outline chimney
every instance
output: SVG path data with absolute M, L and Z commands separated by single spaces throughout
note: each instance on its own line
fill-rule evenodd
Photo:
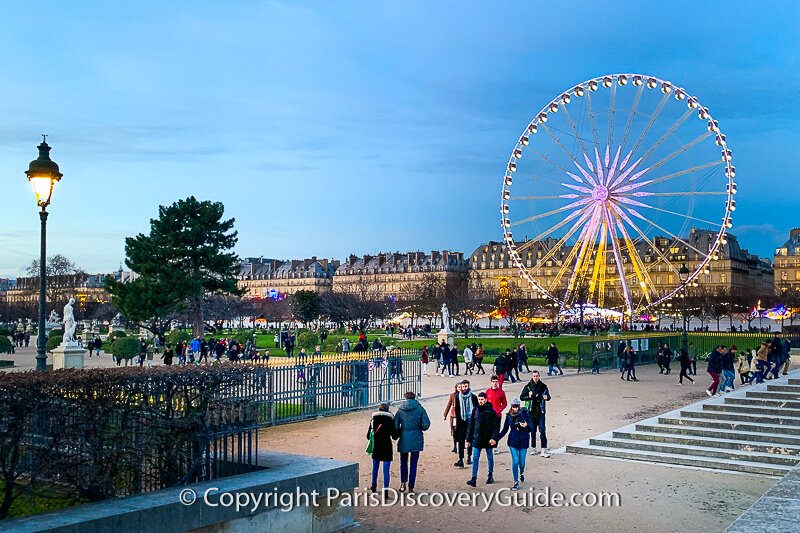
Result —
M 348 258 L 347 263 L 349 267 L 353 267 L 357 258 L 356 257 L 354 254 L 350 254 Z
M 794 228 L 790 230 L 790 239 L 793 239 L 799 236 L 800 236 L 800 228 Z

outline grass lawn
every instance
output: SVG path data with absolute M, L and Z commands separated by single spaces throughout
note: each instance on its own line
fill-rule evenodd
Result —
M 73 506 L 82 503 L 67 495 L 61 494 L 55 490 L 44 488 L 40 488 L 28 494 L 24 494 L 18 497 L 13 503 L 9 511 L 8 518 L 19 518 L 58 510 Z M 0 494 L 4 492 L 5 484 L 0 481 Z

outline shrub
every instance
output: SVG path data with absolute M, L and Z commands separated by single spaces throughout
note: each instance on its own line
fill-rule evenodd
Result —
M 0 353 L 10 353 L 12 348 L 12 344 L 9 338 L 5 335 L 0 334 Z
M 192 335 L 188 332 L 184 330 L 173 330 L 167 334 L 166 338 L 167 344 L 174 346 L 184 341 L 188 341 L 192 339 Z
M 240 345 L 244 346 L 247 342 L 252 340 L 252 334 L 249 332 L 240 331 L 232 335 L 232 336 Z
M 128 336 L 126 332 L 121 330 L 117 330 L 112 332 L 109 336 L 109 338 L 112 342 L 118 338 L 124 338 Z
M 63 337 L 65 332 L 61 329 L 54 329 L 49 332 L 48 337 L 48 338 L 54 336 Z
M 0 337 L 8 337 L 12 335 L 12 333 L 9 329 L 5 328 L 0 328 Z
M 119 338 L 114 341 L 111 346 L 111 351 L 113 355 L 119 359 L 131 359 L 140 353 L 140 342 L 135 338 L 126 336 L 126 337 Z
M 63 335 L 54 335 L 51 331 L 51 333 L 47 340 L 46 345 L 46 351 L 51 352 L 60 345 L 63 340 Z
M 298 346 L 302 348 L 306 348 L 307 352 L 313 352 L 315 346 L 319 344 L 319 337 L 315 333 L 308 331 L 302 331 L 297 337 L 296 341 Z

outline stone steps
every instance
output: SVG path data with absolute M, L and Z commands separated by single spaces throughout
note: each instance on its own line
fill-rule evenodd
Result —
M 636 423 L 574 444 L 566 448 L 567 452 L 622 459 L 770 476 L 781 476 L 794 467 L 800 465 L 800 379 L 782 377 L 767 383 L 742 387 L 724 395 L 699 402 L 686 408 Z M 791 373 L 800 377 L 800 369 Z
M 704 457 L 721 458 L 732 461 L 742 461 L 792 467 L 800 463 L 800 457 L 795 457 L 770 453 L 752 452 L 712 448 L 704 446 L 693 446 L 689 447 L 656 442 L 652 443 L 637 440 L 617 438 L 603 439 L 593 438 L 589 440 L 590 445 L 606 447 L 629 449 L 667 454 L 674 454 L 689 455 L 697 457 Z
M 729 412 L 737 414 L 752 415 L 777 415 L 775 407 L 754 407 L 737 405 L 733 405 L 729 403 L 722 404 L 706 404 L 702 407 L 704 411 L 724 412 Z M 800 410 L 784 408 L 780 408 L 781 416 L 787 416 L 795 418 L 800 422 Z
M 791 445 L 775 443 L 771 441 L 758 443 L 738 439 L 742 435 L 733 433 L 722 438 L 718 437 L 709 438 L 692 435 L 669 435 L 659 432 L 642 431 L 637 429 L 636 431 L 614 431 L 611 435 L 616 439 L 639 440 L 654 443 L 674 444 L 685 446 L 696 446 L 708 448 L 720 448 L 734 450 L 793 456 L 800 456 L 800 444 Z
M 800 427 L 796 427 L 784 425 L 766 424 L 759 423 L 755 424 L 751 424 L 736 422 L 727 422 L 717 419 L 689 418 L 660 418 L 657 419 L 660 424 L 719 429 L 731 430 L 749 432 L 754 432 L 773 433 L 787 435 L 800 435 Z
M 658 433 L 674 435 L 736 440 L 746 438 L 747 442 L 757 443 L 783 444 L 800 447 L 800 432 L 796 435 L 790 435 L 768 432 L 759 432 L 750 430 L 738 429 L 732 423 L 730 428 L 717 428 L 693 427 L 685 425 L 660 424 L 636 424 L 635 430 L 647 433 Z
M 757 391 L 752 391 L 748 390 L 746 393 L 746 398 L 755 398 L 772 399 L 779 400 L 800 401 L 800 394 L 784 393 L 779 392 Z
M 729 397 L 725 399 L 725 404 L 730 404 L 747 406 L 766 407 L 780 407 L 797 410 L 800 409 L 800 401 L 794 401 L 782 399 L 776 399 L 756 398 L 746 397 L 742 398 L 738 397 Z
M 736 471 L 744 473 L 774 477 L 781 477 L 792 469 L 788 467 L 775 465 L 765 465 L 747 462 L 733 463 L 726 459 L 713 458 L 709 457 L 702 458 L 685 455 L 671 454 L 655 454 L 632 449 L 628 450 L 596 447 L 591 448 L 579 446 L 566 446 L 567 453 L 584 454 L 613 458 L 671 465 L 676 465 L 724 471 Z

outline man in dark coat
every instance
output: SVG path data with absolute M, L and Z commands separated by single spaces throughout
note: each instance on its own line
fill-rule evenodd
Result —
M 494 483 L 493 475 L 494 457 L 492 449 L 496 447 L 499 436 L 500 426 L 500 420 L 490 402 L 487 401 L 486 392 L 480 392 L 478 396 L 478 407 L 473 410 L 468 429 L 467 444 L 473 447 L 472 477 L 466 483 L 475 488 L 478 472 L 480 455 L 482 450 L 486 450 L 488 465 L 488 475 L 486 483 L 490 484 Z
M 556 375 L 556 368 L 560 374 L 557 375 L 563 375 L 563 371 L 560 366 L 558 360 L 559 356 L 559 352 L 557 347 L 556 347 L 555 343 L 551 343 L 547 353 L 548 367 L 548 375 Z
M 454 437 L 457 443 L 457 448 L 459 459 L 453 466 L 464 468 L 465 445 L 471 417 L 473 412 L 478 406 L 478 400 L 477 395 L 473 394 L 468 380 L 464 380 L 459 385 L 458 391 L 454 396 Z M 467 464 L 472 464 L 472 447 L 467 448 Z
M 498 378 L 499 387 L 502 388 L 507 370 L 508 364 L 508 359 L 502 353 L 496 357 L 495 360 L 493 369 Z
M 536 455 L 536 432 L 539 431 L 541 444 L 541 455 L 546 458 L 550 456 L 547 451 L 546 420 L 546 402 L 550 401 L 551 397 L 548 386 L 540 380 L 540 374 L 538 370 L 534 370 L 530 381 L 526 384 L 521 393 L 520 398 L 523 401 L 528 402 L 527 408 L 529 412 L 532 423 L 532 455 Z
M 389 404 L 381 403 L 377 412 L 373 413 L 369 428 L 367 434 L 368 441 L 372 432 L 373 448 L 371 455 L 373 463 L 372 469 L 371 488 L 371 492 L 376 492 L 377 479 L 380 462 L 383 462 L 383 489 L 389 489 L 391 463 L 393 459 L 393 445 L 392 440 L 398 437 L 395 427 L 394 416 L 389 410 Z

